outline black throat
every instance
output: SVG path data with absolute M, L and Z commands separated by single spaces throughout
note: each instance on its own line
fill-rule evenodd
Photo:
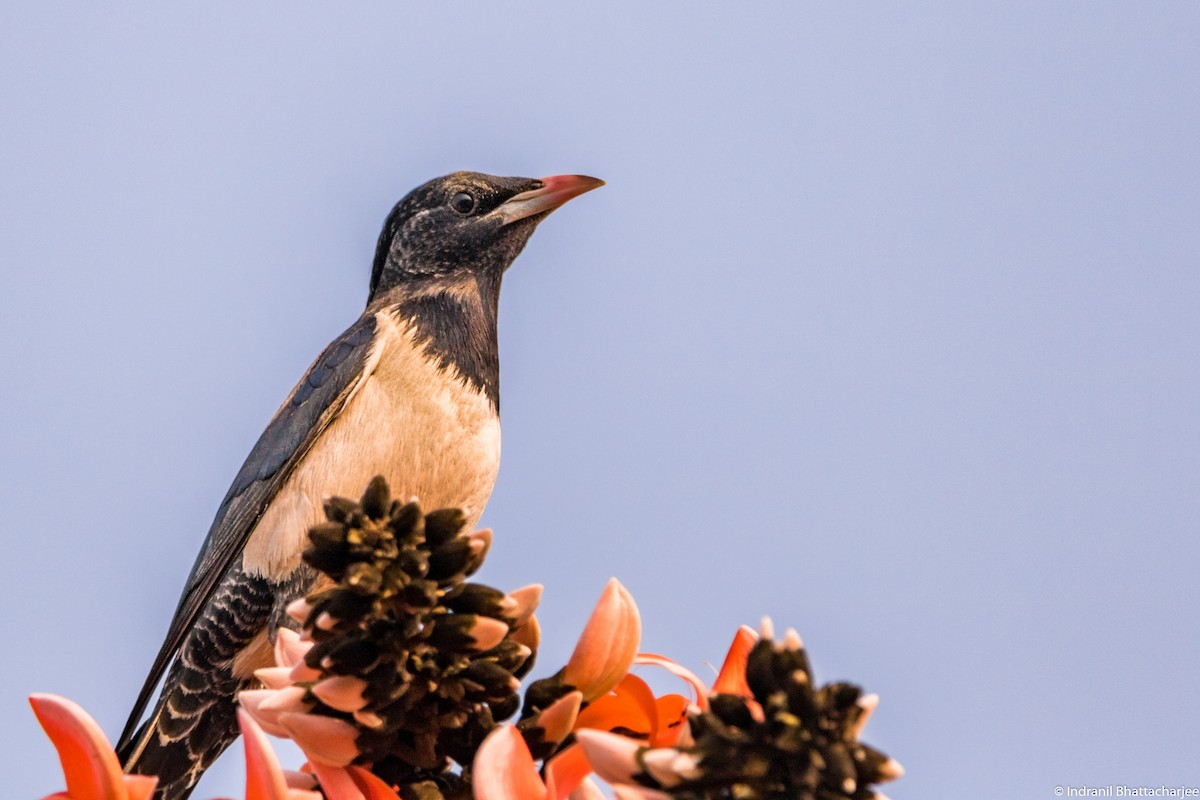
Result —
M 500 275 L 471 275 L 452 282 L 440 280 L 421 287 L 411 287 L 399 296 L 380 298 L 382 305 L 390 306 L 402 318 L 410 320 L 414 325 L 418 344 L 422 345 L 427 355 L 436 359 L 441 369 L 453 369 L 470 385 L 487 396 L 494 409 L 499 410 L 499 368 L 497 322 Z

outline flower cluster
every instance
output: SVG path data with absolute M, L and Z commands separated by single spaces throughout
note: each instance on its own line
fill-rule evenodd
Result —
M 739 674 L 727 675 L 727 686 L 709 696 L 706 710 L 694 709 L 687 716 L 686 731 L 674 746 L 643 745 L 626 737 L 592 733 L 580 737 L 593 768 L 612 783 L 655 790 L 654 797 L 667 795 L 680 800 L 719 800 L 732 797 L 750 800 L 868 800 L 877 796 L 871 785 L 896 778 L 903 772 L 898 763 L 858 739 L 879 699 L 846 682 L 815 686 L 807 654 L 796 632 L 789 630 L 782 643 L 774 642 L 767 624 L 763 637 L 750 648 Z
M 804 646 L 793 630 L 776 642 L 772 625 L 739 629 L 711 687 L 667 656 L 639 652 L 642 622 L 633 598 L 615 578 L 607 584 L 567 664 L 552 676 L 529 684 L 522 701 L 519 679 L 531 669 L 540 634 L 534 613 L 542 587 L 532 586 L 507 593 L 466 580 L 480 567 L 491 542 L 490 531 L 465 532 L 465 516 L 454 508 L 424 513 L 416 503 L 393 500 L 386 484 L 377 477 L 358 502 L 336 498 L 326 503 L 327 522 L 312 529 L 305 561 L 323 575 L 316 591 L 288 608 L 301 632 L 281 628 L 275 644 L 276 666 L 256 671 L 264 687 L 240 694 L 247 763 L 246 800 L 605 800 L 591 773 L 609 782 L 618 800 L 879 800 L 873 785 L 901 776 L 901 765 L 861 741 L 861 733 L 879 699 L 848 683 L 816 684 Z M 44 800 L 149 800 L 156 779 L 124 775 L 97 724 L 69 700 L 38 694 L 30 702 L 60 754 L 68 789 Z M 262 732 L 294 740 L 309 758 L 304 773 L 283 772 Z M 688 693 L 658 695 L 631 669 L 639 665 L 665 669 L 685 682 Z M 521 708 L 516 723 L 502 723 Z
M 579 711 L 573 736 L 547 755 L 517 735 L 519 727 L 494 731 L 479 752 L 475 761 L 476 800 L 562 800 L 568 796 L 590 800 L 603 797 L 586 776 L 591 771 L 611 784 L 619 800 L 869 800 L 882 797 L 871 786 L 903 775 L 901 765 L 858 739 L 879 699 L 843 682 L 816 687 L 804 648 L 793 630 L 776 643 L 769 621 L 764 623 L 761 637 L 748 627 L 739 630 L 712 688 L 671 660 L 655 654 L 639 654 L 634 662 L 664 667 L 687 681 L 695 694 L 692 703 L 675 694 L 655 698 L 643 680 L 626 674 L 612 690 Z
M 518 678 L 531 667 L 538 634 L 533 614 L 542 589 L 534 585 L 509 594 L 465 579 L 479 569 L 490 543 L 490 532 L 465 533 L 465 516 L 456 508 L 423 513 L 417 503 L 393 500 L 382 477 L 374 479 L 359 502 L 336 497 L 326 503 L 327 523 L 312 528 L 304 560 L 334 583 L 291 605 L 288 612 L 303 626 L 299 638 L 281 630 L 276 667 L 258 671 L 267 689 L 242 693 L 242 704 L 268 732 L 297 739 L 311 759 L 328 765 L 367 764 L 392 784 L 422 787 L 425 794 L 463 795 L 460 777 L 450 771 L 452 763 L 469 764 L 479 744 L 499 719 L 510 717 L 520 705 Z
M 158 781 L 157 777 L 123 774 L 113 749 L 97 723 L 78 705 L 64 698 L 47 694 L 36 694 L 28 698 L 36 716 L 57 750 L 66 781 L 66 791 L 47 796 L 42 800 L 151 800 Z M 324 772 L 322 791 L 316 791 L 313 775 L 283 771 L 262 730 L 247 713 L 239 710 L 238 719 L 245 743 L 246 800 L 399 800 L 390 788 L 370 772 L 356 767 Z

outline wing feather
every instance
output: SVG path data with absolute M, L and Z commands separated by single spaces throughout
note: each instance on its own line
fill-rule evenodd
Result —
M 269 423 L 239 471 L 218 510 L 189 577 L 165 639 L 137 699 L 118 744 L 118 751 L 131 741 L 153 691 L 211 597 L 230 564 L 239 557 L 251 532 L 296 465 L 343 407 L 364 375 L 376 327 L 375 317 L 367 313 L 325 349 Z

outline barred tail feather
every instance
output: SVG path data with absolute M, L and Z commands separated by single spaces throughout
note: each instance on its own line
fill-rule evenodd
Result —
M 260 666 L 253 654 L 270 656 L 267 632 L 283 587 L 258 577 L 245 575 L 237 564 L 228 573 L 187 636 L 170 669 L 154 711 L 128 741 L 123 741 L 117 752 L 127 773 L 153 775 L 160 779 L 154 800 L 184 800 L 205 770 L 237 737 L 236 694 L 253 684 L 253 668 Z
M 161 698 L 153 713 L 139 730 L 127 752 L 119 753 L 126 772 L 158 776 L 159 783 L 154 796 L 155 800 L 183 800 L 188 797 L 202 774 L 238 735 L 235 696 L 244 684 L 227 673 L 222 676 L 203 676 L 198 672 L 184 669 L 179 682 Z M 196 678 L 207 677 L 207 685 L 196 692 Z

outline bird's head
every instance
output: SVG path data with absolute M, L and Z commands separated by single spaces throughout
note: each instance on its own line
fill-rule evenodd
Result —
M 604 184 L 601 180 L 581 175 L 562 175 L 537 179 L 494 176 L 470 172 L 459 172 L 427 182 L 404 197 L 389 214 L 378 242 L 370 287 L 371 300 L 395 287 L 410 284 L 490 276 L 497 280 L 521 251 L 535 228 L 549 213 L 572 198 Z

